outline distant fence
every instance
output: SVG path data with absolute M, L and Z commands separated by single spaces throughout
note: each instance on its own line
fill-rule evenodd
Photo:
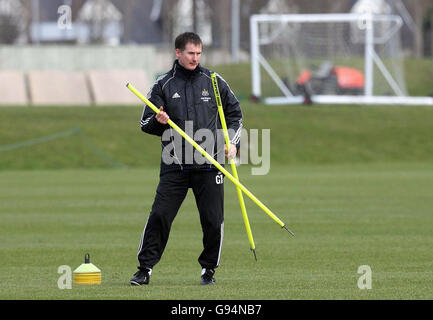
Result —
M 172 62 L 170 55 L 159 52 L 152 46 L 124 46 L 120 47 L 92 46 L 0 46 L 0 105 L 100 105 L 119 104 L 132 105 L 141 103 L 125 87 L 126 83 L 130 82 L 145 93 L 149 90 L 157 74 L 169 68 Z
M 39 46 L 0 46 L 0 105 L 34 105 L 130 105 L 141 104 L 136 97 L 127 90 L 125 86 L 129 81 L 146 95 L 157 75 L 167 71 L 171 68 L 174 57 L 174 49 L 147 45 L 129 46 L 85 46 L 63 45 L 41 45 Z M 201 61 L 204 66 L 231 63 L 231 57 L 229 53 L 223 50 L 209 50 L 204 47 L 204 53 Z M 249 55 L 242 53 L 241 61 L 248 61 Z

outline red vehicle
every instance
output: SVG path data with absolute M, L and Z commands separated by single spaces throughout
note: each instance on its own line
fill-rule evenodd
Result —
M 358 69 L 341 66 L 333 66 L 330 62 L 326 62 L 314 73 L 310 70 L 305 70 L 298 76 L 295 89 L 297 94 L 308 95 L 358 95 L 363 94 L 364 91 L 365 81 L 363 73 Z

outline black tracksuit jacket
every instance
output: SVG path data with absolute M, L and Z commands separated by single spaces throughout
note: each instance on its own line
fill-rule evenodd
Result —
M 180 155 L 179 147 L 185 150 L 187 145 L 191 148 L 188 142 L 179 136 L 181 145 L 171 149 L 170 157 L 177 160 L 167 164 L 164 160 L 164 149 L 172 144 L 176 145 L 175 139 L 164 139 L 166 135 L 178 134 L 168 125 L 162 125 L 156 120 L 154 110 L 145 106 L 140 123 L 142 130 L 147 133 L 161 136 L 162 150 L 160 180 L 153 205 L 141 239 L 138 254 L 139 268 L 152 268 L 160 260 L 168 239 L 171 225 L 187 193 L 188 188 L 192 188 L 195 196 L 203 232 L 203 250 L 199 257 L 198 261 L 203 268 L 215 268 L 219 266 L 224 230 L 224 188 L 222 182 L 222 175 L 212 164 L 206 163 L 199 164 L 194 157 L 191 161 L 186 161 L 185 152 Z M 216 139 L 217 133 L 222 134 L 221 125 L 210 75 L 211 71 L 199 66 L 193 71 L 185 70 L 176 60 L 171 70 L 157 79 L 148 95 L 148 99 L 157 107 L 163 106 L 172 121 L 185 131 L 186 125 L 192 128 L 190 135 L 193 139 L 196 132 L 201 129 L 207 129 L 215 136 L 215 144 L 207 150 L 212 149 L 213 155 L 220 163 L 224 164 L 224 138 Z M 242 113 L 238 101 L 226 82 L 221 77 L 217 76 L 218 84 L 231 144 L 235 144 L 239 150 L 240 135 L 242 127 Z M 196 142 L 200 144 L 199 137 L 198 133 Z
M 188 127 L 193 135 L 200 129 L 210 129 L 213 133 L 215 142 L 212 155 L 223 165 L 224 159 L 224 140 L 219 115 L 211 79 L 211 71 L 198 65 L 194 71 L 185 69 L 175 60 L 172 69 L 158 78 L 153 85 L 147 97 L 156 107 L 163 106 L 170 119 L 186 132 L 186 121 L 190 121 Z M 217 74 L 217 79 L 225 117 L 229 133 L 230 142 L 239 150 L 242 125 L 242 114 L 239 102 L 225 80 Z M 176 133 L 168 124 L 162 125 L 156 120 L 154 111 L 150 108 L 145 106 L 140 123 L 142 131 L 154 135 L 161 136 L 162 150 L 175 140 L 163 138 L 166 134 L 173 138 Z M 214 168 L 210 162 L 202 163 L 185 159 L 186 151 L 185 145 L 189 143 L 182 138 L 182 153 L 169 145 L 170 155 L 174 161 L 170 164 L 166 163 L 161 156 L 161 173 L 174 170 Z M 165 129 L 171 131 L 164 134 Z M 195 141 L 200 144 L 204 141 Z

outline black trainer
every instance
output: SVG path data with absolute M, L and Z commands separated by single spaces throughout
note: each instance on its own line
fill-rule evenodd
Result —
M 214 279 L 215 270 L 213 269 L 207 268 L 202 270 L 201 281 L 201 285 L 214 285 L 215 283 L 215 277 Z
M 139 269 L 130 280 L 130 284 L 136 286 L 146 285 L 149 284 L 150 278 L 151 270 L 147 268 L 143 269 Z

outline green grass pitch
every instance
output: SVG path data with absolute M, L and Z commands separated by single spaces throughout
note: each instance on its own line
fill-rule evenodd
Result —
M 140 133 L 139 122 L 143 107 L 0 107 L 0 300 L 29 299 L 147 299 L 151 300 L 292 299 L 433 299 L 433 129 L 433 107 L 369 106 L 270 106 L 250 103 L 244 99 L 250 95 L 250 64 L 219 66 L 215 70 L 224 76 L 240 99 L 244 116 L 244 127 L 248 129 L 271 129 L 270 172 L 263 176 L 253 176 L 249 165 L 241 165 L 238 170 L 242 183 L 296 233 L 293 238 L 245 196 L 246 205 L 257 250 L 257 263 L 250 251 L 235 188 L 229 180 L 225 180 L 225 229 L 221 264 L 216 273 L 217 286 L 200 287 L 200 267 L 197 260 L 202 248 L 202 235 L 193 195 L 189 193 L 174 222 L 167 247 L 161 261 L 154 269 L 149 287 L 130 287 L 129 280 L 136 270 L 138 245 L 153 199 L 158 180 L 160 156 L 160 143 L 158 138 Z M 73 270 L 83 263 L 85 253 L 90 253 L 92 262 L 102 270 L 102 284 L 97 286 L 72 285 L 72 289 L 58 289 L 58 266 L 67 265 Z M 408 92 L 413 95 L 429 95 L 433 84 L 431 59 L 406 59 Z M 358 289 L 358 268 L 363 265 L 371 266 L 372 289 Z
M 251 176 L 249 167 L 241 167 L 240 174 L 245 185 L 277 214 L 297 235 L 293 237 L 283 230 L 251 201 L 245 200 L 257 249 L 257 263 L 250 251 L 234 187 L 227 179 L 225 189 L 225 232 L 221 265 L 216 274 L 217 286 L 201 287 L 199 283 L 200 268 L 197 258 L 201 250 L 201 230 L 192 192 L 187 197 L 174 223 L 167 248 L 160 262 L 154 269 L 150 285 L 145 287 L 130 287 L 128 281 L 135 271 L 137 247 L 153 198 L 158 178 L 156 169 L 117 169 L 6 171 L 0 173 L 0 255 L 0 299 L 432 299 L 432 216 L 433 164 L 372 164 L 368 165 L 300 165 L 272 167 L 267 176 Z M 82 263 L 86 252 L 91 253 L 91 261 L 102 270 L 102 284 L 98 286 L 81 286 L 73 284 L 72 289 L 59 290 L 57 267 L 68 264 L 73 270 Z M 372 272 L 372 290 L 360 290 L 357 285 L 360 265 L 370 265 Z

